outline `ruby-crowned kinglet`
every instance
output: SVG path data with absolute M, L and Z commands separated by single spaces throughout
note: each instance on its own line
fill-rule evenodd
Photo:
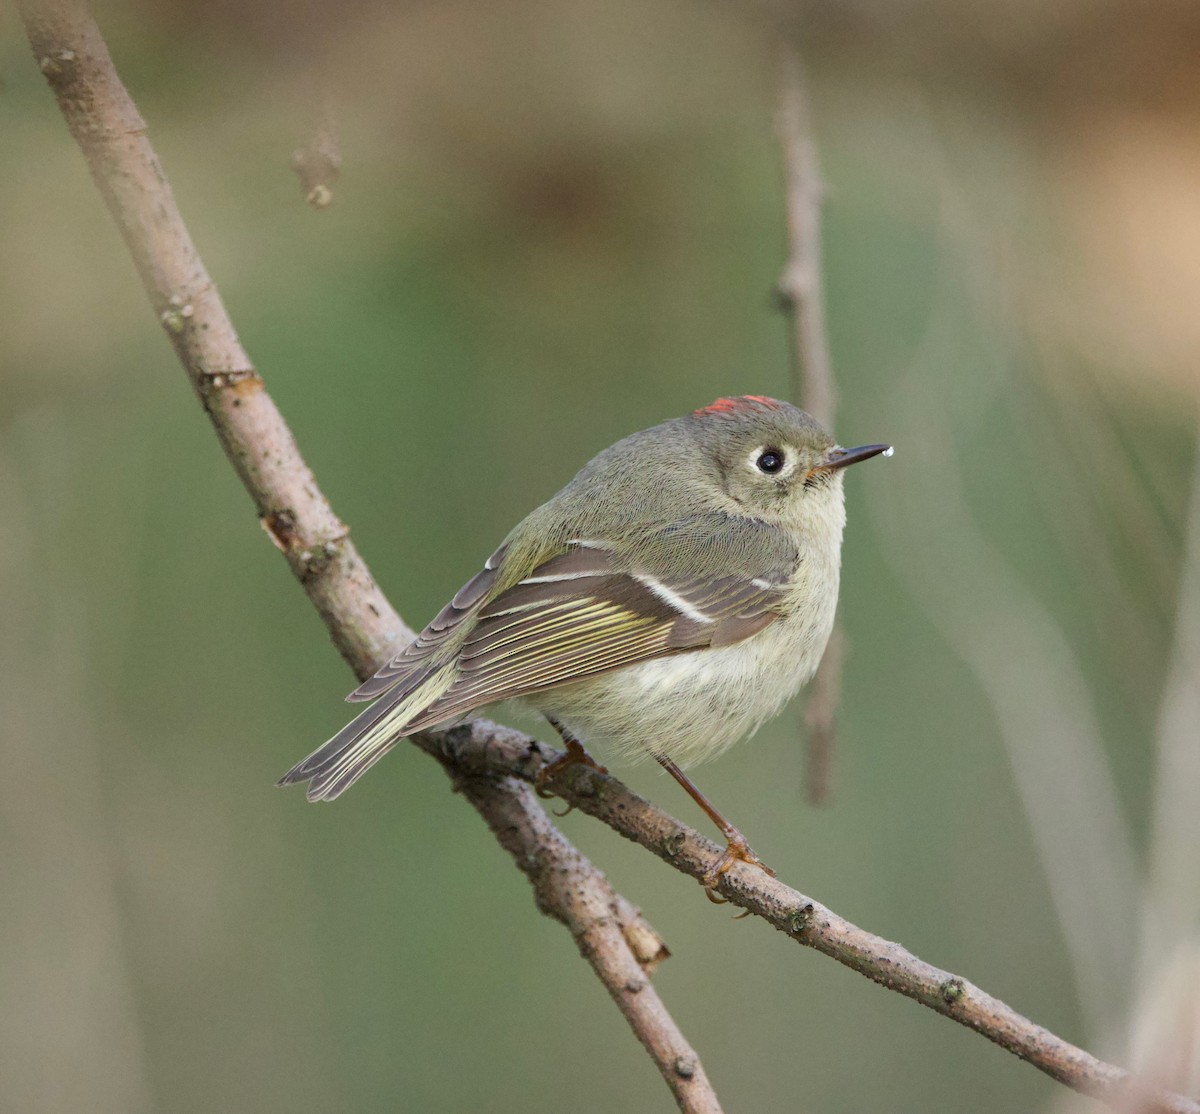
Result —
M 789 404 L 758 396 L 730 398 L 625 438 L 594 457 L 564 489 L 525 518 L 421 634 L 346 699 L 375 703 L 282 778 L 280 785 L 308 781 L 308 800 L 333 800 L 406 735 L 459 720 L 486 705 L 518 697 L 545 714 L 569 745 L 564 763 L 589 760 L 578 739 L 611 742 L 627 757 L 653 756 L 681 781 L 729 839 L 729 850 L 704 880 L 708 887 L 738 859 L 763 865 L 738 834 L 685 778 L 680 767 L 717 755 L 777 712 L 817 668 L 834 622 L 844 521 L 843 467 L 891 450 L 884 444 L 843 450 L 817 420 Z

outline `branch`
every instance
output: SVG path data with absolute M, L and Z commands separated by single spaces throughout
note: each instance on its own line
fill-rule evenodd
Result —
M 287 559 L 345 659 L 362 680 L 413 634 L 383 595 L 302 458 L 290 432 L 239 341 L 228 314 L 193 245 L 137 108 L 119 79 L 101 35 L 84 4 L 71 0 L 19 0 L 18 4 L 37 63 L 51 85 L 70 130 L 85 155 L 91 174 L 124 238 L 152 304 L 230 460 L 254 502 L 265 530 Z M 669 953 L 654 930 L 626 900 L 615 894 L 602 873 L 558 832 L 525 786 L 493 776 L 459 781 L 460 788 L 533 883 L 539 909 L 566 925 L 685 1111 L 719 1114 L 720 1106 L 701 1064 L 650 985 L 647 975 Z
M 361 678 L 411 633 L 382 595 L 318 488 L 244 352 L 189 239 L 136 109 L 120 84 L 94 22 L 75 0 L 19 0 L 20 9 L 36 56 L 135 259 L 139 273 L 228 455 L 258 507 L 262 521 L 321 614 L 339 649 Z M 412 742 L 439 759 L 531 880 L 539 906 L 573 930 L 582 952 L 616 1000 L 686 1111 L 720 1109 L 699 1063 L 644 980 L 654 961 L 666 955 L 655 933 L 554 827 L 523 786 L 554 754 L 526 735 L 482 721 L 418 736 Z M 1069 1086 L 1119 1107 L 1135 1098 L 1144 1110 L 1200 1114 L 1200 1103 L 1143 1087 L 1123 1071 L 1063 1041 L 961 978 L 931 966 L 900 947 L 858 928 L 819 904 L 756 869 L 738 863 L 717 885 L 723 895 L 800 942 L 980 1033 Z M 722 850 L 609 776 L 575 766 L 553 780 L 561 796 L 698 881 Z
M 836 741 L 836 714 L 839 703 L 846 639 L 839 620 L 835 622 L 819 666 L 809 685 L 804 720 L 808 733 L 807 740 L 804 781 L 808 799 L 811 804 L 822 805 L 828 802 L 831 791 L 834 745 Z
M 811 125 L 802 64 L 798 52 L 790 45 L 783 46 L 780 70 L 780 94 L 777 129 L 784 160 L 789 256 L 776 289 L 792 321 L 793 392 L 801 407 L 828 426 L 833 424 L 838 402 L 826 329 L 822 279 L 822 259 L 820 209 L 824 190 Z
M 125 241 L 152 304 L 232 464 L 254 502 L 263 525 L 308 593 L 343 657 L 360 676 L 413 636 L 382 594 L 304 462 L 292 436 L 239 341 L 234 327 L 183 223 L 160 162 L 145 135 L 145 123 L 117 75 L 99 31 L 83 4 L 68 0 L 18 0 L 37 64 L 51 85 L 70 130 L 85 155 L 90 172 Z
M 858 927 L 812 899 L 755 868 L 739 862 L 719 880 L 716 888 L 731 902 L 765 920 L 798 943 L 821 952 L 888 989 L 896 991 L 973 1030 L 1080 1093 L 1100 1099 L 1115 1109 L 1200 1114 L 1200 1102 L 1146 1086 L 1126 1071 L 1097 1058 L 1043 1028 L 962 977 L 930 965 L 900 946 Z M 724 850 L 633 792 L 617 779 L 578 765 L 555 777 L 551 783 L 557 795 L 650 851 L 682 873 L 700 880 Z M 460 769 L 500 772 L 530 780 L 554 754 L 522 734 L 483 720 L 447 730 L 418 736 L 414 741 L 427 752 L 451 759 Z
M 552 823 L 527 784 L 482 765 L 477 773 L 468 773 L 447 753 L 438 755 L 460 792 L 479 810 L 495 835 L 532 883 L 540 911 L 564 924 L 571 932 L 583 957 L 587 959 L 670 1086 L 682 1110 L 720 1114 L 720 1106 L 697 1057 L 674 1022 L 647 977 L 665 948 L 641 966 L 635 957 L 637 938 L 630 940 L 631 911 L 586 858 L 579 853 Z
M 800 406 L 833 430 L 836 419 L 837 395 L 826 328 L 822 278 L 821 205 L 824 190 L 811 123 L 802 64 L 798 51 L 785 41 L 780 59 L 780 92 L 777 127 L 784 163 L 789 256 L 776 290 L 790 320 L 792 391 Z M 828 801 L 845 644 L 840 622 L 834 628 L 808 692 L 805 720 L 807 731 L 805 784 L 810 802 L 819 805 Z

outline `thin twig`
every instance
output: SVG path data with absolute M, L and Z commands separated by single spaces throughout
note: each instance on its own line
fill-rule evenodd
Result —
M 38 65 L 49 81 L 72 134 L 81 147 L 94 180 L 124 238 L 153 307 L 244 486 L 253 499 L 263 525 L 312 599 L 343 657 L 360 676 L 413 636 L 380 591 L 300 454 L 292 436 L 241 345 L 217 291 L 193 245 L 136 106 L 118 78 L 98 28 L 82 3 L 23 0 L 18 4 Z
M 21 0 L 19 6 L 37 62 L 51 85 L 69 127 L 130 250 L 149 297 L 231 461 L 255 503 L 265 530 L 284 555 L 324 620 L 340 652 L 362 680 L 412 634 L 382 594 L 304 462 L 288 428 L 242 348 L 225 309 L 191 241 L 136 107 L 118 77 L 98 28 L 82 3 Z M 571 928 L 580 942 L 580 950 L 613 997 L 685 1111 L 710 1114 L 721 1109 L 696 1053 L 688 1045 L 655 993 L 646 991 L 648 971 L 669 953 L 647 921 L 613 891 L 602 874 L 557 831 L 526 789 L 504 779 L 477 791 L 464 783 L 464 792 L 525 870 L 524 849 L 540 863 L 534 884 L 539 908 Z M 520 830 L 497 821 L 501 813 L 524 818 Z
M 802 62 L 796 49 L 787 43 L 782 49 L 777 129 L 784 160 L 789 255 L 776 289 L 791 318 L 793 393 L 804 409 L 831 428 L 836 415 L 837 395 L 826 328 L 822 275 L 821 206 L 824 190 L 812 128 Z
M 824 189 L 812 130 L 804 72 L 798 50 L 785 41 L 781 54 L 777 128 L 784 164 L 789 255 L 776 289 L 790 320 L 792 393 L 802 407 L 832 430 L 836 419 L 837 395 L 826 327 L 822 274 L 821 207 Z M 808 692 L 805 719 L 807 729 L 805 785 L 810 802 L 819 805 L 828 801 L 845 644 L 840 623 L 836 625 Z
M 804 713 L 804 721 L 807 732 L 805 787 L 810 804 L 821 805 L 830 801 L 833 775 L 833 753 L 836 740 L 836 713 L 839 705 L 843 663 L 845 650 L 845 636 L 840 623 L 836 621 L 819 666 L 809 686 Z
M 409 633 L 373 581 L 320 492 L 243 351 L 192 246 L 138 115 L 115 73 L 96 26 L 80 3 L 21 0 L 19 5 L 37 58 L 138 265 L 139 272 L 227 452 L 260 510 L 265 525 L 313 600 L 345 658 L 362 677 Z M 622 899 L 614 898 L 602 876 L 557 833 L 544 813 L 511 779 L 529 781 L 554 754 L 523 734 L 482 721 L 412 740 L 452 769 L 459 789 L 485 807 L 479 809 L 511 851 L 534 850 L 545 858 L 529 872 L 540 906 L 582 934 L 581 950 L 607 987 L 626 987 L 617 1000 L 656 1063 L 688 1110 L 718 1110 L 694 1052 L 684 1044 L 655 997 L 627 990 L 637 977 L 609 924 L 609 909 L 640 975 L 660 952 L 653 932 Z M 1117 1106 L 1137 1090 L 1144 1108 L 1183 1114 L 1200 1114 L 1200 1104 L 1181 1096 L 1142 1089 L 1126 1072 L 1068 1044 L 967 982 L 854 925 L 761 871 L 739 864 L 719 880 L 720 893 L 795 939 L 973 1029 L 1075 1089 Z M 561 796 L 698 881 L 722 850 L 607 775 L 577 766 L 553 780 Z M 556 869 L 577 884 L 573 887 L 553 880 Z M 527 835 L 512 833 L 532 817 Z M 292 473 L 273 459 L 282 452 Z
M 1200 1102 L 1146 1086 L 1126 1071 L 1089 1054 L 1028 1019 L 962 977 L 930 965 L 900 946 L 859 928 L 822 905 L 754 867 L 739 863 L 719 880 L 717 888 L 728 900 L 765 920 L 800 944 L 816 949 L 884 987 L 896 991 L 973 1030 L 1075 1090 L 1122 1110 L 1135 1098 L 1140 1110 L 1200 1114 Z M 689 876 L 701 880 L 724 850 L 644 799 L 615 778 L 578 765 L 551 780 L 556 794 Z M 460 769 L 508 773 L 529 780 L 555 755 L 520 733 L 483 720 L 448 730 L 419 736 L 414 741 L 429 753 L 451 758 Z
M 468 776 L 454 760 L 442 760 L 458 789 L 482 814 L 495 835 L 530 881 L 540 910 L 568 927 L 582 955 L 587 959 L 670 1086 L 681 1110 L 720 1114 L 720 1107 L 699 1059 L 683 1037 L 633 953 L 623 923 L 621 903 L 594 866 L 571 845 L 549 819 L 525 782 L 490 771 Z

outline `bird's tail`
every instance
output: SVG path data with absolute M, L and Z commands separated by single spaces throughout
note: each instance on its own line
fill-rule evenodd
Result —
M 307 800 L 333 800 L 348 788 L 403 737 L 409 724 L 450 688 L 454 678 L 455 666 L 450 664 L 428 674 L 415 685 L 405 684 L 382 697 L 343 728 L 326 743 L 287 772 L 277 783 L 281 787 L 308 781 Z

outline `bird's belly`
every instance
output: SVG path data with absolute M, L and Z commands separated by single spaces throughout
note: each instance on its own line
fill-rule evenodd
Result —
M 657 753 L 685 766 L 714 757 L 776 713 L 815 671 L 829 634 L 826 623 L 815 629 L 796 617 L 783 618 L 742 643 L 718 649 L 693 651 L 647 662 L 551 690 L 529 699 L 538 709 L 558 719 L 588 744 L 609 744 L 633 761 Z

